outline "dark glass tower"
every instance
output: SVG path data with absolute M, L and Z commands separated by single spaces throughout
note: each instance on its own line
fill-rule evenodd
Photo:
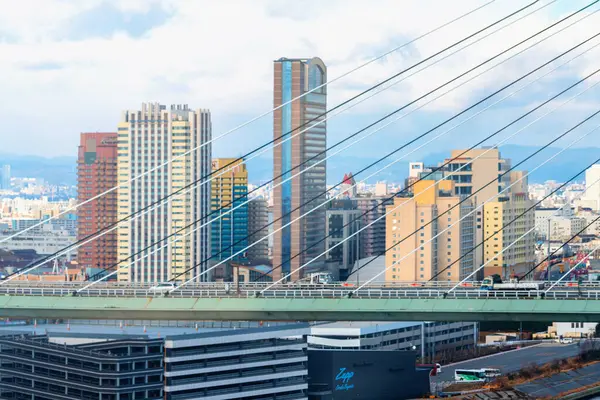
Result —
M 326 189 L 326 164 L 324 160 L 326 145 L 326 122 L 311 127 L 326 117 L 317 117 L 326 111 L 326 87 L 322 87 L 311 93 L 282 107 L 274 112 L 274 136 L 276 143 L 274 150 L 274 177 L 280 177 L 275 179 L 273 215 L 275 222 L 273 226 L 274 231 L 273 266 L 278 268 L 273 273 L 274 281 L 292 272 L 291 280 L 299 279 L 307 272 L 322 269 L 324 265 L 324 256 L 314 261 L 300 272 L 293 272 L 298 268 L 324 251 L 325 247 L 324 241 L 318 244 L 325 234 L 326 219 L 324 206 L 286 227 L 282 227 L 324 202 L 326 198 L 322 194 Z M 274 107 L 278 107 L 296 98 L 326 82 L 326 67 L 320 58 L 304 59 L 294 59 L 282 58 L 274 62 Z M 278 185 L 293 175 L 291 180 Z M 290 171 L 302 163 L 302 167 Z M 306 171 L 296 177 L 299 171 Z M 306 253 L 297 254 L 306 249 Z

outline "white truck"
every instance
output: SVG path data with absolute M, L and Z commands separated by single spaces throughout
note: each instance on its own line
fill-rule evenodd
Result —
M 296 282 L 296 284 L 305 285 L 327 285 L 335 283 L 333 277 L 330 273 L 324 272 L 315 272 L 317 273 L 312 273 L 308 276 L 303 278 L 303 279 Z

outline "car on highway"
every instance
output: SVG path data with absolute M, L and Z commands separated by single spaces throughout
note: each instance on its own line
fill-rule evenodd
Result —
M 149 288 L 149 291 L 156 293 L 160 293 L 163 294 L 175 289 L 177 283 L 173 282 L 161 282 Z
M 569 337 L 563 337 L 565 338 L 560 338 L 559 342 L 562 344 L 570 344 L 574 343 L 574 342 L 573 338 Z

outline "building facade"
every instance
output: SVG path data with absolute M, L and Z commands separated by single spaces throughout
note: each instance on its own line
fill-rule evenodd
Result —
M 89 237 L 94 238 L 95 233 L 111 227 L 117 220 L 117 191 L 112 191 L 102 194 L 117 186 L 117 133 L 108 132 L 106 133 L 81 133 L 78 151 L 77 169 L 78 179 L 78 201 L 81 205 L 78 209 L 77 240 L 82 240 Z M 117 231 L 112 230 L 80 246 L 77 251 L 77 260 L 80 265 L 87 268 L 99 268 L 108 270 L 115 267 L 118 258 L 117 253 Z M 84 203 L 89 199 L 99 196 L 97 199 Z
M 163 399 L 163 367 L 162 340 L 138 339 L 128 339 L 75 346 L 51 343 L 46 336 L 0 336 L 0 397 L 4 399 L 27 400 L 103 399 L 109 400 L 132 399 L 141 399 L 156 400 Z
M 121 281 L 144 282 L 166 281 L 177 276 L 181 279 L 211 280 L 208 273 L 196 278 L 207 269 L 210 256 L 210 228 L 207 217 L 210 211 L 211 186 L 207 183 L 194 185 L 209 176 L 211 169 L 211 115 L 209 110 L 203 109 L 192 110 L 186 105 L 173 105 L 169 108 L 157 103 L 144 103 L 140 110 L 125 110 L 118 128 L 118 180 L 120 186 L 118 192 L 119 220 L 145 207 L 151 207 L 169 194 L 178 193 L 165 202 L 148 212 L 131 220 L 118 230 L 118 254 L 121 268 L 117 278 Z M 154 168 L 158 169 L 137 179 L 133 179 Z M 151 250 L 145 250 L 161 240 L 161 244 Z M 138 260 L 132 266 L 128 266 L 133 257 Z M 149 256 L 148 251 L 153 251 L 160 247 L 164 247 Z M 145 252 L 144 258 L 132 255 Z M 165 166 L 156 168 L 172 160 Z M 183 228 L 192 224 L 188 230 Z
M 477 326 L 473 322 L 387 322 L 369 321 L 367 322 L 341 322 L 313 325 L 308 340 L 309 349 L 372 350 L 415 350 L 422 360 L 429 359 L 433 356 L 438 356 L 445 352 L 454 352 L 468 349 L 475 346 L 477 334 Z
M 425 398 L 430 391 L 429 370 L 416 368 L 416 353 L 412 351 L 406 351 L 398 352 L 394 351 L 344 350 L 310 350 L 309 355 L 309 400 L 327 400 L 334 399 L 338 400 L 361 399 L 394 400 Z
M 509 197 L 501 197 L 494 201 L 486 203 L 483 208 L 484 218 L 484 261 L 486 265 L 483 270 L 485 276 L 497 274 L 504 278 L 508 278 L 513 274 L 521 274 L 528 271 L 535 262 L 535 233 L 533 229 L 535 225 L 535 211 L 532 207 L 534 202 L 528 198 L 526 193 L 514 194 Z M 510 224 L 509 223 L 519 215 L 519 219 Z M 506 251 L 502 252 L 505 247 Z
M 390 197 L 380 196 L 372 196 L 370 197 L 356 197 L 351 200 L 356 201 L 357 207 L 361 214 L 361 227 L 364 227 L 360 234 L 360 245 L 361 253 L 360 258 L 374 257 L 383 254 L 386 248 L 385 242 L 386 232 L 386 218 L 379 218 L 386 213 L 386 206 L 394 202 Z
M 320 257 L 304 270 L 298 270 L 300 266 L 320 255 L 325 249 L 324 241 L 320 241 L 325 230 L 325 207 L 320 207 L 290 225 L 287 224 L 326 201 L 326 164 L 325 160 L 326 138 L 326 125 L 323 114 L 326 110 L 327 91 L 325 86 L 321 87 L 297 100 L 291 101 L 320 86 L 326 82 L 326 66 L 319 58 L 305 59 L 294 59 L 282 58 L 274 61 L 274 107 L 280 107 L 274 111 L 274 175 L 273 210 L 275 235 L 273 246 L 274 280 L 290 274 L 293 281 L 302 277 L 305 272 L 324 269 L 324 258 Z M 291 178 L 299 172 L 311 167 L 311 169 Z
M 478 206 L 489 200 L 494 200 L 498 193 L 510 184 L 511 174 L 499 175 L 511 168 L 511 160 L 502 158 L 498 148 L 482 148 L 467 150 L 452 150 L 451 158 L 444 161 L 446 173 L 449 179 L 455 181 L 455 194 L 461 196 L 473 195 L 471 199 L 474 205 Z M 475 216 L 475 243 L 481 243 L 483 237 L 482 210 L 478 209 Z M 474 264 L 479 266 L 484 262 L 483 251 L 481 247 L 474 251 Z M 496 178 L 497 183 L 488 184 Z
M 580 200 L 580 204 L 585 207 L 588 207 L 595 211 L 600 211 L 600 164 L 595 164 L 586 170 L 585 177 L 586 187 L 586 191 L 584 195 Z
M 326 238 L 326 248 L 331 250 L 326 254 L 327 263 L 334 264 L 337 273 L 334 276 L 338 275 L 338 280 L 346 280 L 355 263 L 360 257 L 360 234 L 355 234 L 361 228 L 361 211 L 358 209 L 355 200 L 348 199 L 335 199 L 330 201 L 326 213 L 327 222 L 325 234 Z
M 212 170 L 214 175 L 212 179 L 211 210 L 210 220 L 216 219 L 211 223 L 211 243 L 213 260 L 219 260 L 230 259 L 235 262 L 246 260 L 246 256 L 242 251 L 248 244 L 247 236 L 248 232 L 248 204 L 246 203 L 248 191 L 248 174 L 246 166 L 242 160 L 231 158 L 214 158 L 212 162 Z
M 391 249 L 386 252 L 386 271 L 385 276 L 387 282 L 443 280 L 448 281 L 460 281 L 473 271 L 473 253 L 468 251 L 473 248 L 474 234 L 473 204 L 467 200 L 460 203 L 462 197 L 455 195 L 454 182 L 449 180 L 436 181 L 422 180 L 414 183 L 414 197 L 395 198 L 392 205 L 387 206 L 386 227 L 386 248 Z
M 255 245 L 248 249 L 247 258 L 250 263 L 263 262 L 270 259 L 269 254 L 269 240 L 267 239 L 256 242 L 260 239 L 267 237 L 269 234 L 269 213 L 267 201 L 261 198 L 253 198 L 248 204 L 248 243 L 256 243 Z
M 306 399 L 308 367 L 307 345 L 306 340 L 309 330 L 307 326 L 302 324 L 277 327 L 234 330 L 167 337 L 165 341 L 165 400 L 192 399 L 216 399 L 223 400 L 232 399 Z

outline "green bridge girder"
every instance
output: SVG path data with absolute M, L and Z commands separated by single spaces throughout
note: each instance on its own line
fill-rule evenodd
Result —
M 568 322 L 600 322 L 600 300 L 575 300 L 533 299 L 511 300 L 489 299 L 362 299 L 353 298 L 323 299 L 229 298 L 188 298 L 166 297 L 144 298 L 120 297 L 68 297 L 16 296 L 0 296 L 0 317 L 23 318 L 98 319 L 188 320 L 235 320 L 276 321 L 286 320 L 299 321 L 451 321 L 545 321 Z

